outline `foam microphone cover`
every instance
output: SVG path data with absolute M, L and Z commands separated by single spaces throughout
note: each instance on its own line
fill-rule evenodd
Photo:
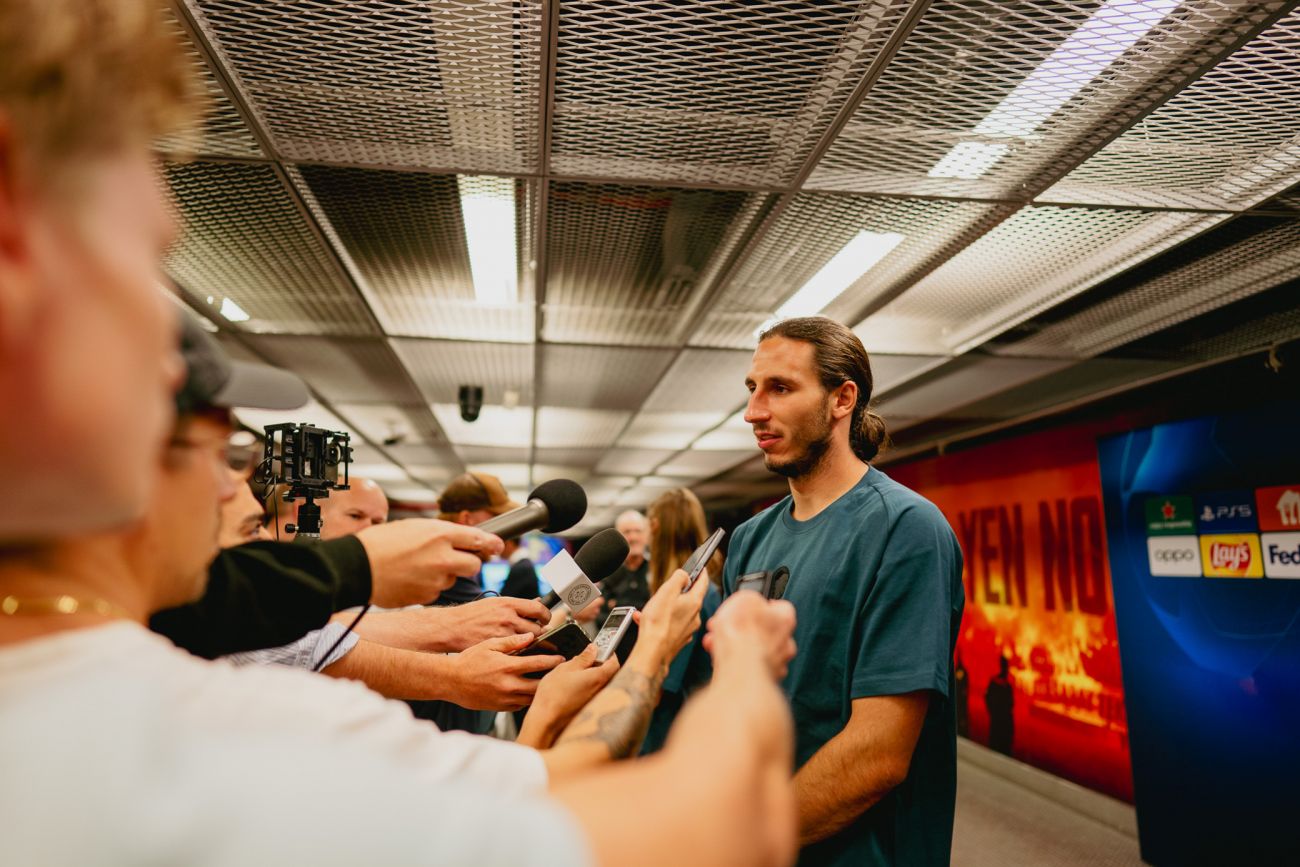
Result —
M 546 533 L 557 533 L 573 527 L 584 517 L 587 510 L 587 497 L 582 487 L 574 481 L 566 479 L 556 479 L 541 483 L 529 496 L 529 501 L 539 500 L 547 506 L 547 522 L 541 529 Z
M 615 528 L 608 528 L 599 532 L 586 542 L 575 556 L 575 561 L 584 574 L 595 583 L 601 581 L 619 568 L 627 558 L 630 549 L 623 536 Z

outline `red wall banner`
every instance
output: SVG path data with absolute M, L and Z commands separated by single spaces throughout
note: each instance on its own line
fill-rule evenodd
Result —
M 1063 777 L 1121 799 L 1133 801 L 1127 729 L 1095 443 L 1096 429 L 1069 427 L 884 470 L 932 501 L 944 512 L 961 542 L 965 563 L 966 610 L 957 649 L 959 731 L 970 738 Z

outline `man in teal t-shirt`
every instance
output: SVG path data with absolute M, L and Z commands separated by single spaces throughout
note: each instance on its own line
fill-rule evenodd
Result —
M 724 587 L 731 593 L 743 574 L 785 566 L 791 571 L 784 597 L 797 608 L 797 653 L 784 684 L 796 726 L 796 793 L 800 818 L 801 865 L 948 865 L 956 787 L 956 733 L 953 654 L 964 603 L 961 550 L 949 525 L 933 504 L 868 465 L 886 436 L 883 421 L 868 409 L 873 382 L 866 350 L 851 330 L 822 316 L 781 321 L 762 335 L 746 382 L 752 394 L 746 411 L 769 469 L 788 478 L 792 494 L 737 528 L 728 547 Z

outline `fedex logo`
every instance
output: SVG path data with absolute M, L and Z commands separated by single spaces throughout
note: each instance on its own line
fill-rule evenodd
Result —
M 1300 532 L 1292 533 L 1268 533 L 1261 537 L 1264 559 L 1264 571 L 1267 578 L 1300 578 Z
M 1256 534 L 1201 535 L 1200 542 L 1205 577 L 1223 577 L 1252 578 L 1264 577 L 1259 538 Z

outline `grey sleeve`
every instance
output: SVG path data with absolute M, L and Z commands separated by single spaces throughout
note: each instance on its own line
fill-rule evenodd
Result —
M 357 634 L 350 631 L 322 665 L 321 661 L 344 633 L 345 627 L 339 624 L 331 623 L 319 630 L 314 630 L 295 642 L 280 647 L 237 653 L 222 658 L 238 666 L 257 664 L 262 665 L 281 665 L 309 670 L 326 667 L 340 660 L 355 647 L 359 640 Z

